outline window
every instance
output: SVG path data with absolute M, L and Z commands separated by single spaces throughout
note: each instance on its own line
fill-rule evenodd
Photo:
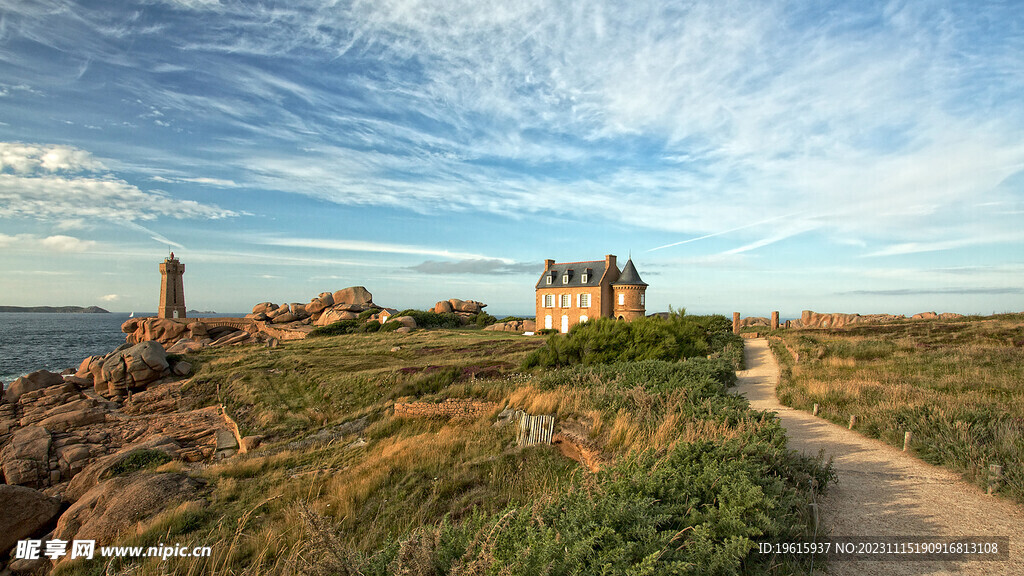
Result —
M 546 284 L 551 285 L 553 280 L 553 275 L 549 274 L 546 279 Z
M 640 296 L 640 305 L 643 306 L 645 305 L 645 294 L 641 293 Z
M 568 275 L 567 273 L 563 275 L 562 280 L 563 284 L 568 284 L 569 282 L 569 273 Z
M 580 316 L 579 321 L 580 323 L 584 323 L 588 321 L 589 319 L 589 317 L 585 315 L 581 315 L 583 316 Z
M 543 307 L 554 307 L 554 295 L 548 294 L 543 296 Z
M 589 275 L 588 273 L 584 272 L 581 277 L 581 282 L 585 284 L 588 283 Z
M 618 296 L 618 305 L 624 305 L 624 293 L 620 293 Z
M 545 324 L 545 329 L 551 329 L 552 327 L 552 316 L 550 315 L 546 315 L 545 317 L 545 321 L 544 326 Z
M 571 307 L 572 298 L 570 294 L 561 295 L 560 302 L 560 306 L 563 308 L 567 308 Z
M 579 297 L 579 308 L 590 308 L 590 294 L 581 294 Z

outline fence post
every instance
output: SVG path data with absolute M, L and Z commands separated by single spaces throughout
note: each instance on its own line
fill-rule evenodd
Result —
M 988 488 L 987 492 L 990 496 L 998 489 L 1002 478 L 1002 465 L 991 464 L 989 467 L 989 471 Z
M 910 431 L 906 431 L 905 433 L 904 440 L 903 451 L 906 452 L 908 451 L 911 440 L 912 435 Z
M 856 423 L 857 417 L 856 415 L 851 415 L 850 418 L 849 422 L 848 429 L 852 430 Z
M 812 415 L 817 417 L 819 409 L 819 405 L 818 403 L 814 403 L 812 411 Z

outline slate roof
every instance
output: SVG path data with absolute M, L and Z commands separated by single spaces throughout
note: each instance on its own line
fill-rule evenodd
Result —
M 565 263 L 556 263 L 548 270 L 542 274 L 536 285 L 536 289 L 547 288 L 578 287 L 598 287 L 605 270 L 605 260 L 592 261 Z M 588 281 L 583 284 L 581 275 L 589 269 Z M 563 283 L 563 276 L 567 270 L 569 274 L 569 283 Z M 551 285 L 546 282 L 546 278 L 553 273 Z
M 648 286 L 648 284 L 642 281 L 631 259 L 628 259 L 618 279 L 611 284 L 612 286 L 623 285 Z

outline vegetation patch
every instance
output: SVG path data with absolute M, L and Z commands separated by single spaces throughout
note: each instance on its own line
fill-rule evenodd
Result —
M 702 316 L 688 316 L 684 313 L 671 312 L 667 319 L 657 316 L 642 318 L 629 322 L 618 321 L 610 318 L 601 318 L 575 325 L 566 336 L 550 336 L 544 347 L 530 355 L 524 364 L 525 368 L 566 366 L 577 364 L 603 364 L 623 361 L 662 360 L 672 361 L 713 354 L 726 356 L 738 363 L 742 355 L 742 341 L 731 333 L 731 322 L 722 315 Z
M 809 503 L 832 477 L 828 464 L 787 452 L 784 432 L 774 415 L 750 410 L 745 400 L 726 391 L 734 380 L 734 361 L 723 354 L 733 340 L 694 319 L 706 349 L 688 358 L 625 360 L 609 353 L 610 363 L 576 363 L 527 371 L 518 367 L 546 342 L 507 333 L 461 328 L 395 333 L 350 333 L 286 342 L 275 348 L 206 349 L 187 357 L 197 368 L 182 400 L 191 407 L 225 404 L 245 433 L 267 437 L 261 448 L 199 469 L 208 488 L 206 508 L 164 511 L 121 542 L 148 542 L 171 535 L 183 546 L 214 545 L 212 558 L 126 559 L 124 569 L 136 574 L 546 574 L 632 573 L 789 574 L 805 571 L 803 566 L 756 553 L 756 542 L 808 541 L 814 537 Z M 461 399 L 556 416 L 556 424 L 594 449 L 603 463 L 595 474 L 549 445 L 518 447 L 514 425 L 498 426 L 489 418 L 467 421 L 397 418 L 392 413 L 396 398 L 432 403 Z M 64 573 L 85 574 L 96 566 L 62 564 Z
M 1004 466 L 998 492 L 1024 504 L 1024 470 L 1009 464 L 1024 461 L 1024 387 L 1024 350 L 1016 344 L 1024 335 L 1024 315 L 1002 315 L 985 319 L 908 322 L 825 331 L 783 331 L 771 346 L 784 365 L 778 395 L 782 403 L 807 411 L 818 403 L 820 416 L 846 426 L 851 415 L 857 415 L 857 430 L 902 448 L 906 431 L 911 433 L 910 449 L 924 460 L 962 473 L 967 480 L 987 489 L 991 463 Z
M 155 468 L 172 460 L 171 456 L 163 451 L 148 449 L 134 451 L 109 468 L 105 474 L 106 477 L 127 475 L 142 469 Z

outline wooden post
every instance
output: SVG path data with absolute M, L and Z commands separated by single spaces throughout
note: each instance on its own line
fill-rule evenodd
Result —
M 812 415 L 817 416 L 818 414 L 819 409 L 819 405 L 818 403 L 814 403 L 812 411 Z
M 987 493 L 990 495 L 994 494 L 998 489 L 1000 485 L 1002 477 L 1002 465 L 991 464 L 989 467 L 989 471 L 988 488 Z
M 856 415 L 851 415 L 850 418 L 849 422 L 848 429 L 852 430 L 856 423 L 856 419 L 857 419 Z
M 770 327 L 771 330 L 779 330 L 779 312 L 774 310 L 771 314 Z
M 908 451 L 911 440 L 912 435 L 910 431 L 906 431 L 905 434 L 904 440 L 903 451 L 906 452 Z
M 740 312 L 733 312 L 733 320 L 732 329 L 734 334 L 740 334 Z

